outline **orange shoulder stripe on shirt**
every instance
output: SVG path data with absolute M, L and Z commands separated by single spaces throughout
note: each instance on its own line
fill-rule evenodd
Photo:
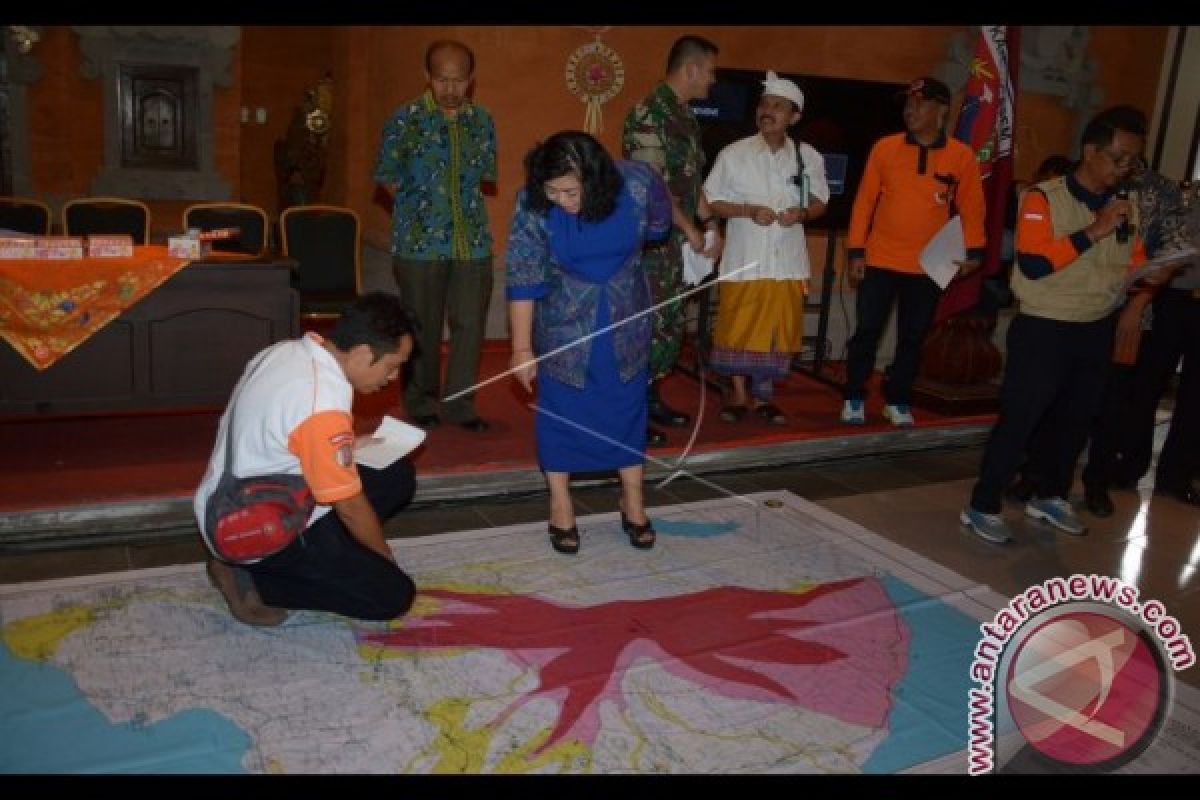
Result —
M 362 485 L 353 460 L 354 436 L 351 414 L 342 411 L 330 410 L 317 413 L 307 418 L 290 433 L 287 447 L 300 461 L 303 475 L 318 503 L 328 504 L 350 497 L 362 491 Z
M 1068 235 L 1058 239 L 1054 238 L 1054 229 L 1048 200 L 1041 191 L 1034 189 L 1026 193 L 1021 206 L 1016 228 L 1016 241 L 1015 245 L 1019 260 L 1022 255 L 1044 258 L 1055 271 L 1063 269 L 1078 258 L 1079 252 Z

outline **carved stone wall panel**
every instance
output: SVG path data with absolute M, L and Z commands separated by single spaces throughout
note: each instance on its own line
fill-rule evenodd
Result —
M 92 185 L 92 194 L 132 196 L 155 199 L 231 200 L 231 187 L 214 169 L 213 86 L 229 86 L 233 48 L 240 36 L 239 28 L 226 26 L 189 27 L 181 26 L 75 26 L 83 55 L 81 74 L 103 82 L 105 97 L 105 163 Z M 130 160 L 123 144 L 122 70 L 130 65 L 159 66 L 194 70 L 194 155 L 188 158 L 195 166 L 191 169 L 169 164 L 148 164 L 145 159 Z
M 37 82 L 42 76 L 43 68 L 36 58 L 36 48 L 25 54 L 6 41 L 3 56 L 6 62 L 6 79 L 8 83 L 7 136 L 10 158 L 11 190 L 14 195 L 32 195 L 31 162 L 29 141 L 27 87 Z M 41 35 L 44 26 L 30 26 L 31 30 Z

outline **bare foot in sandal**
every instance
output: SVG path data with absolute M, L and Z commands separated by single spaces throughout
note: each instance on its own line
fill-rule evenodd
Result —
M 719 414 L 721 420 L 728 423 L 734 423 L 739 422 L 747 416 L 748 412 L 748 408 L 744 405 L 729 404 L 723 407 Z
M 779 426 L 787 425 L 789 421 L 780 409 L 771 402 L 758 404 L 753 409 L 753 413 L 757 416 L 763 419 L 772 425 Z

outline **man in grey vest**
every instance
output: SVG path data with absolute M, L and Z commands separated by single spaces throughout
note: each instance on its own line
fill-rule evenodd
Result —
M 1001 396 L 1001 411 L 985 449 L 979 478 L 959 519 L 968 530 L 991 543 L 1011 542 L 1011 533 L 1001 515 L 1004 491 L 1028 452 L 1029 472 L 1038 483 L 1024 513 L 1075 536 L 1087 532 L 1066 498 L 1093 417 L 1097 414 L 1117 337 L 1137 336 L 1141 310 L 1133 303 L 1120 312 L 1128 270 L 1146 258 L 1139 234 L 1137 202 L 1116 193 L 1142 155 L 1145 141 L 1144 114 L 1125 105 L 1100 112 L 1085 126 L 1080 160 L 1073 173 L 1037 184 L 1024 196 L 1018 218 L 1016 240 L 1017 258 L 1011 284 L 1020 306 L 1007 334 L 1007 360 Z M 1040 423 L 1053 435 L 1032 437 Z

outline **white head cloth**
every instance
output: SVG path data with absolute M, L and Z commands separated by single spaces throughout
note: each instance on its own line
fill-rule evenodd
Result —
M 804 104 L 804 94 L 792 80 L 780 79 L 775 71 L 767 71 L 766 78 L 763 82 L 764 94 L 784 97 L 795 103 L 798 111 L 802 111 Z

